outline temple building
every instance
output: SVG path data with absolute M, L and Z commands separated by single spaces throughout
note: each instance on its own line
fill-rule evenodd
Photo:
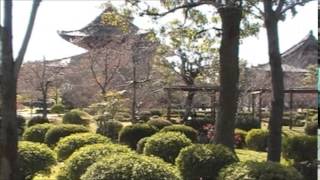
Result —
M 284 84 L 286 90 L 295 89 L 299 90 L 308 89 L 316 90 L 316 82 L 311 84 L 305 82 L 306 75 L 311 74 L 316 72 L 309 72 L 317 69 L 310 67 L 317 67 L 318 55 L 318 43 L 311 30 L 311 32 L 299 42 L 281 54 L 282 58 L 282 67 L 284 74 Z M 252 89 L 271 89 L 271 80 L 270 65 L 267 63 L 250 68 L 250 79 L 251 77 L 249 88 Z M 301 94 L 294 95 L 294 101 L 297 108 L 305 105 L 308 107 L 316 107 L 316 94 L 301 93 Z M 270 93 L 265 94 L 264 103 L 266 106 L 270 101 Z M 286 100 L 285 105 L 288 106 L 288 95 L 285 96 Z
M 81 29 L 72 31 L 58 31 L 58 34 L 65 40 L 88 51 L 85 53 L 67 58 L 69 59 L 68 72 L 65 73 L 65 87 L 63 88 L 64 100 L 72 102 L 76 102 L 77 106 L 87 106 L 96 98 L 95 95 L 100 93 L 99 86 L 96 82 L 97 79 L 107 78 L 112 76 L 112 79 L 108 80 L 108 84 L 106 89 L 121 90 L 126 90 L 129 94 L 132 89 L 133 75 L 133 67 L 135 70 L 135 81 L 141 81 L 149 78 L 151 69 L 152 60 L 154 56 L 158 43 L 148 39 L 149 33 L 141 32 L 139 28 L 132 23 L 130 18 L 125 17 L 119 14 L 113 8 L 107 8 L 89 24 Z M 124 22 L 126 30 L 124 30 L 120 27 L 114 26 L 103 19 L 107 13 L 111 13 L 117 16 Z M 143 91 L 143 85 L 139 83 L 139 93 Z M 99 76 L 94 79 L 92 75 Z M 95 71 L 93 75 L 92 70 Z

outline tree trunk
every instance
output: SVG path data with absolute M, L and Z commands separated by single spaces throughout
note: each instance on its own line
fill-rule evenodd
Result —
M 0 154 L 1 159 L 0 174 L 0 179 L 7 180 L 13 180 L 17 179 L 18 175 L 17 160 L 17 146 L 18 136 L 17 132 L 16 111 L 16 79 L 14 67 L 14 62 L 12 54 L 12 20 L 11 22 L 12 14 L 12 2 L 8 0 L 5 4 L 5 16 L 8 18 L 5 18 L 4 27 L 1 31 L 1 62 L 2 63 L 1 70 L 2 74 L 1 83 L 2 113 L 1 111 L 2 119 L 1 118 Z
M 186 122 L 191 115 L 192 106 L 193 102 L 193 97 L 194 99 L 195 92 L 188 92 L 187 97 L 185 103 L 185 113 L 183 119 L 184 122 Z
M 239 48 L 241 13 L 241 8 L 220 8 L 219 12 L 222 22 L 222 39 L 220 49 L 220 85 L 219 112 L 218 117 L 215 128 L 216 128 L 216 132 L 214 142 L 218 144 L 222 144 L 232 149 L 234 148 L 234 126 L 237 109 L 239 91 L 238 87 L 239 81 Z
M 268 154 L 267 158 L 269 162 L 270 161 L 280 162 L 281 152 L 281 142 L 282 120 L 284 104 L 284 86 L 283 73 L 281 63 L 281 56 L 279 48 L 278 27 L 278 19 L 276 15 L 272 9 L 272 1 L 265 0 L 264 4 L 265 14 L 265 24 L 267 32 L 268 41 L 269 57 L 269 62 L 271 70 L 272 95 L 272 100 L 271 115 L 269 121 L 269 129 L 268 150 Z

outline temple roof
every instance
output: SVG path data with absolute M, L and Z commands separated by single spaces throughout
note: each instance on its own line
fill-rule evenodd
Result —
M 103 14 L 110 12 L 114 13 L 114 10 L 112 8 L 108 8 L 105 10 L 89 24 L 83 28 L 78 30 L 68 31 L 58 31 L 58 33 L 61 37 L 67 41 L 72 43 L 78 46 L 90 50 L 88 49 L 99 48 L 104 46 L 107 44 L 112 41 L 116 41 L 121 42 L 125 41 L 126 35 L 119 27 L 112 26 L 107 24 L 102 23 L 102 18 Z M 127 34 L 136 34 L 138 31 L 138 27 L 133 24 L 129 21 L 129 25 Z
M 310 33 L 298 43 L 293 46 L 281 54 L 282 58 L 282 67 L 284 72 L 307 72 L 307 70 L 306 70 L 309 65 L 313 65 L 317 64 L 318 56 L 318 47 L 317 40 L 314 36 L 311 30 Z M 267 71 L 270 71 L 270 67 L 268 63 L 264 64 L 262 64 L 255 67 L 256 68 Z

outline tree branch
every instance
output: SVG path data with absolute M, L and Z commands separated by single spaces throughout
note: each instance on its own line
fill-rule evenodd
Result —
M 29 20 L 29 22 L 26 33 L 23 40 L 22 45 L 20 49 L 17 57 L 15 61 L 14 71 L 16 79 L 18 77 L 19 71 L 21 67 L 26 51 L 27 48 L 30 40 L 34 24 L 35 20 L 39 5 L 40 5 L 41 0 L 33 0 L 33 4 L 31 14 Z
M 147 10 L 145 12 L 141 13 L 141 15 L 145 15 L 161 17 L 166 16 L 168 14 L 173 13 L 178 10 L 186 8 L 188 9 L 199 6 L 207 4 L 211 4 L 214 2 L 210 1 L 198 1 L 200 2 L 195 2 L 184 4 L 180 6 L 175 7 L 165 12 L 161 13 L 154 13 Z
M 280 11 L 279 15 L 281 15 L 285 13 L 289 10 L 296 7 L 297 6 L 303 6 L 307 3 L 315 0 L 304 0 L 304 1 L 293 3 L 287 6 Z

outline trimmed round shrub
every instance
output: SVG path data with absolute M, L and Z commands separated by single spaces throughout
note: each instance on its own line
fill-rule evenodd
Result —
M 259 151 L 266 151 L 268 138 L 268 134 L 269 134 L 267 130 L 257 129 L 253 129 L 248 132 L 248 133 L 245 140 L 247 147 L 252 150 Z
M 65 124 L 73 124 L 84 125 L 86 126 L 90 123 L 88 119 L 85 119 L 81 117 L 81 113 L 78 111 L 70 111 L 64 114 L 62 122 Z
M 245 139 L 248 133 L 249 132 L 239 129 L 235 129 L 234 140 L 235 141 L 234 144 L 236 148 L 243 148 L 245 145 Z
M 50 148 L 43 144 L 31 142 L 24 141 L 20 141 L 18 145 L 18 157 L 19 175 L 20 173 L 22 179 L 32 179 L 32 178 L 35 174 L 35 173 L 43 171 L 49 171 L 50 167 L 56 163 L 55 155 L 53 151 Z
M 62 138 L 66 136 L 68 136 L 75 133 L 89 132 L 89 131 L 86 127 L 79 125 L 75 125 L 68 124 L 64 125 L 61 125 L 50 128 L 47 132 L 45 136 L 45 143 L 51 146 L 55 146 L 56 143 Z
M 244 162 L 241 162 L 233 164 L 221 170 L 219 174 L 218 180 L 245 180 L 243 179 L 250 180 L 303 180 L 302 176 L 295 168 L 291 167 L 287 167 L 282 165 L 278 163 L 270 162 L 261 162 L 248 161 Z
M 107 143 L 111 143 L 111 140 L 108 138 L 104 136 L 96 134 L 90 133 L 76 133 L 78 134 L 73 134 L 69 136 L 62 138 L 57 144 L 55 148 L 56 154 L 57 152 L 57 157 L 59 161 L 62 161 L 66 159 L 74 152 L 78 149 L 86 145 L 92 144 Z
M 119 142 L 127 145 L 131 148 L 135 150 L 136 148 L 137 142 L 141 139 L 145 137 L 148 137 L 156 133 L 157 131 L 155 128 L 147 124 L 142 124 L 138 123 L 140 124 L 135 124 L 124 127 L 119 133 Z
M 235 124 L 235 128 L 241 129 L 247 131 L 251 130 L 252 129 L 256 129 L 260 128 L 260 121 L 257 119 L 253 119 L 252 114 L 250 113 L 238 113 L 236 117 Z
M 104 157 L 109 156 L 112 154 L 127 153 L 134 153 L 127 147 L 122 145 L 110 144 L 95 144 L 91 145 L 88 145 L 83 147 L 76 151 L 63 163 L 65 163 L 64 167 L 58 172 L 57 180 L 66 180 L 64 179 L 72 180 L 79 180 L 82 174 L 83 175 L 84 174 L 88 167 L 97 161 Z
M 142 154 L 146 143 L 148 138 L 150 137 L 146 137 L 141 139 L 140 139 L 137 144 L 137 148 L 136 151 L 140 154 Z
M 45 123 L 47 124 L 38 124 L 30 127 L 26 129 L 22 137 L 23 140 L 37 142 L 44 143 L 45 141 L 45 136 L 47 132 L 50 128 L 54 127 L 56 125 Z
M 168 126 L 172 125 L 172 123 L 170 121 L 162 119 L 152 119 L 148 121 L 147 124 L 148 124 L 155 127 L 160 130 L 165 127 Z
M 182 149 L 179 155 L 176 160 L 176 165 L 182 176 L 186 180 L 204 179 L 209 180 L 215 180 L 220 170 L 224 167 L 230 164 L 237 162 L 238 160 L 235 154 L 230 150 L 226 147 L 221 145 L 205 144 L 196 144 Z
M 26 119 L 22 116 L 21 115 L 17 115 L 17 120 L 18 132 L 19 136 L 23 135 L 25 128 L 26 123 Z
M 312 161 L 317 159 L 317 137 L 315 136 L 292 136 L 294 137 L 289 137 L 284 140 L 282 152 L 285 159 L 292 159 L 296 162 L 308 161 Z
M 191 127 L 184 125 L 173 125 L 165 127 L 159 132 L 180 132 L 186 135 L 187 137 L 188 138 L 194 142 L 197 140 L 197 131 Z
M 175 160 L 179 153 L 181 149 L 188 146 L 192 144 L 191 140 L 189 139 L 183 134 L 179 132 L 161 132 L 163 133 L 158 133 L 148 138 L 144 148 L 144 154 L 157 156 L 161 158 L 165 161 L 174 164 Z
M 128 179 L 137 180 L 148 180 L 146 179 L 155 180 L 180 180 L 180 179 L 174 167 L 170 165 L 155 157 L 149 157 L 140 155 L 132 154 L 122 154 L 120 155 L 114 155 L 106 158 L 96 163 L 89 167 L 85 174 L 80 178 L 83 180 L 99 180 L 103 179 L 110 180 L 130 180 Z
M 60 114 L 64 113 L 65 109 L 65 107 L 61 104 L 54 104 L 56 105 L 52 106 L 51 111 L 51 113 L 55 113 Z
M 27 123 L 27 126 L 30 127 L 34 125 L 39 124 L 49 123 L 49 120 L 46 118 L 44 118 L 40 116 L 36 116 L 32 117 Z
M 317 135 L 318 125 L 318 121 L 314 121 L 312 122 L 308 122 L 306 123 L 304 131 L 305 131 L 306 135 Z
M 144 111 L 140 112 L 138 116 L 140 118 L 138 119 L 144 122 L 148 121 L 149 119 L 150 121 L 150 117 L 153 115 L 148 111 Z
M 112 139 L 113 140 L 117 140 L 118 138 L 119 133 L 123 126 L 121 122 L 119 121 L 114 120 L 110 120 L 108 121 L 99 121 L 97 131 L 96 129 L 96 133 L 103 135 Z

